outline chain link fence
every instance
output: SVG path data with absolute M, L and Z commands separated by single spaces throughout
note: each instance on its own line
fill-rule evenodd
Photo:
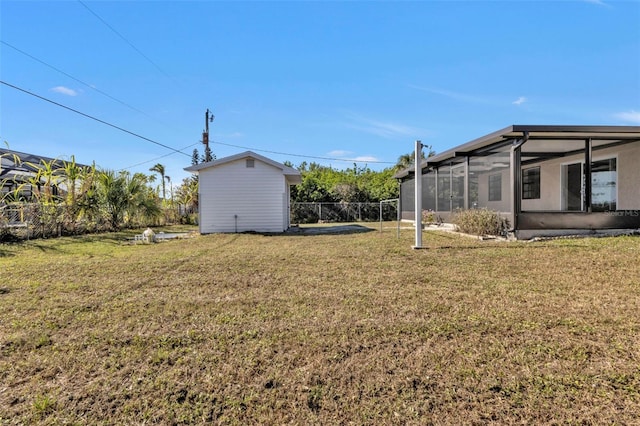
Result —
M 77 220 L 66 204 L 54 204 L 50 205 L 34 203 L 13 203 L 0 206 L 0 242 L 54 237 L 111 231 L 111 224 L 102 216 L 89 217 L 83 216 Z M 372 202 L 350 203 L 345 202 L 331 203 L 324 202 L 320 203 L 299 202 L 291 204 L 291 222 L 298 224 L 321 223 L 358 222 L 397 221 L 398 209 L 397 200 L 386 200 L 382 202 Z M 197 224 L 197 212 L 195 208 L 186 209 L 182 206 L 163 209 L 163 214 L 152 223 L 134 223 L 129 226 L 159 226 L 180 223 Z
M 86 215 L 78 218 L 66 204 L 11 203 L 0 206 L 0 242 L 56 237 L 92 233 L 107 232 L 113 230 L 110 223 L 104 216 L 98 215 L 91 217 Z M 193 212 L 177 207 L 162 209 L 162 214 L 151 223 L 130 223 L 130 226 L 142 227 L 147 226 L 159 226 L 180 223 L 185 223 L 186 218 L 193 217 Z
M 386 200 L 383 202 L 340 202 L 336 203 L 320 202 L 300 202 L 292 203 L 291 208 L 291 222 L 299 224 L 314 223 L 345 222 L 353 222 L 362 221 L 366 222 L 383 221 L 393 221 L 397 219 L 397 202 L 388 202 L 398 200 Z

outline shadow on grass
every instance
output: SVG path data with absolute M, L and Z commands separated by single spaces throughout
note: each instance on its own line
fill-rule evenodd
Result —
M 376 231 L 372 228 L 355 224 L 346 224 L 344 225 L 316 226 L 292 227 L 284 233 L 270 234 L 267 235 L 284 236 L 305 236 L 328 235 L 333 235 L 356 234 Z
M 15 256 L 15 254 L 7 252 L 7 251 L 0 249 L 0 258 L 5 257 L 11 257 Z
M 428 246 L 424 246 L 415 250 L 457 250 L 461 251 L 472 250 L 504 249 L 509 250 L 520 250 L 543 249 L 548 249 L 552 248 L 561 249 L 569 247 L 578 248 L 584 248 L 584 246 L 578 245 L 570 245 L 566 244 L 561 246 L 557 245 L 544 245 L 512 244 L 504 244 L 499 246 L 487 244 L 488 245 L 481 244 L 479 245 L 471 245 L 449 246 L 447 245 L 430 247 Z
M 69 236 L 46 238 L 42 238 L 27 240 L 22 240 L 9 243 L 17 248 L 34 249 L 44 253 L 63 253 L 67 252 L 67 247 L 73 245 L 88 243 L 93 243 L 97 242 L 115 245 L 120 245 L 125 239 L 125 233 L 111 233 L 107 234 L 86 234 Z M 0 248 L 0 257 L 6 257 L 15 256 L 15 253 Z
M 250 231 L 228 232 L 224 232 L 220 234 L 237 235 L 251 235 L 272 236 L 276 237 L 281 236 L 306 236 L 329 235 L 334 235 L 355 234 L 373 232 L 375 229 L 364 226 L 352 224 L 347 224 L 345 225 L 334 225 L 302 226 L 304 227 L 294 226 L 283 232 L 268 232 Z M 217 233 L 212 233 L 203 235 L 214 235 Z
M 50 244 L 41 244 L 36 242 L 30 241 L 22 241 L 10 244 L 18 246 L 33 248 L 40 250 L 42 252 L 60 252 L 60 249 Z M 0 258 L 5 257 L 11 257 L 16 256 L 16 253 L 10 252 L 0 249 Z

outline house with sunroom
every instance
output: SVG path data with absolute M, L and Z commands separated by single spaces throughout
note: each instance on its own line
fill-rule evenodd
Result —
M 63 168 L 65 164 L 64 160 L 47 157 L 11 150 L 7 148 L 0 148 L 0 200 L 23 201 L 30 202 L 34 200 L 35 194 L 44 190 L 47 184 L 45 179 L 34 180 L 38 174 L 39 169 L 46 166 L 54 170 Z M 50 191 L 53 196 L 58 196 L 65 192 L 65 185 L 50 185 Z M 89 168 L 90 166 L 77 163 L 76 165 L 81 168 Z
M 290 187 L 302 182 L 300 171 L 250 151 L 185 168 L 185 170 L 197 174 L 199 183 L 199 231 L 203 234 L 211 233 L 256 232 L 282 232 L 290 228 Z
M 514 235 L 522 240 L 534 237 L 596 232 L 606 230 L 640 229 L 640 126 L 572 126 L 550 125 L 512 125 L 428 158 L 419 167 L 422 186 L 422 209 L 434 211 L 439 218 L 446 222 L 457 209 L 487 208 L 496 211 L 509 220 Z M 408 221 L 414 218 L 416 168 L 410 168 L 395 175 L 400 181 L 400 216 Z

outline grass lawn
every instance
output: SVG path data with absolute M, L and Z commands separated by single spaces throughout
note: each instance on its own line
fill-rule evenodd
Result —
M 344 234 L 271 236 L 244 234 L 211 235 L 152 244 L 126 244 L 122 234 L 31 241 L 0 248 L 0 424 L 324 424 L 637 424 L 640 407 L 640 237 L 558 240 L 532 243 L 480 241 L 447 233 L 424 233 L 425 250 L 412 250 L 413 230 L 403 230 L 398 240 L 394 225 L 380 233 L 374 223 L 371 231 Z

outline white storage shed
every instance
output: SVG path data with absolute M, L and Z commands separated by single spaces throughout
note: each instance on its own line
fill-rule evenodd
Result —
M 199 229 L 201 233 L 227 233 L 252 231 L 259 232 L 282 232 L 290 228 L 290 186 L 301 183 L 301 175 L 299 171 L 253 152 L 248 151 L 242 153 L 185 168 L 186 171 L 198 174 L 199 178 Z

